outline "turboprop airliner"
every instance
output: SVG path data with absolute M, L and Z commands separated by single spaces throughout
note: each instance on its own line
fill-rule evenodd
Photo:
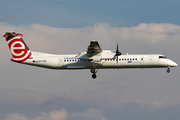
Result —
M 123 55 L 119 50 L 118 47 L 118 43 L 117 46 L 116 51 L 108 50 L 102 50 L 98 42 L 94 40 L 90 41 L 90 44 L 85 52 L 81 52 L 78 54 L 60 55 L 50 54 L 38 52 L 31 51 L 25 43 L 22 38 L 24 34 L 17 33 L 10 31 L 11 32 L 6 32 L 3 36 L 6 40 L 9 48 L 12 55 L 12 57 L 11 61 L 34 66 L 53 69 L 89 69 L 92 74 L 92 78 L 94 79 L 98 76 L 96 74 L 99 69 L 113 69 L 134 68 L 167 68 L 167 73 L 171 72 L 170 71 L 170 67 L 174 67 L 178 66 L 177 64 L 163 55 L 161 54 L 139 54 L 133 55 L 127 54 Z

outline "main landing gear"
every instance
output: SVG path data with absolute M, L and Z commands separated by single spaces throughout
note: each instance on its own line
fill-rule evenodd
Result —
M 92 74 L 93 72 L 92 77 L 94 79 L 98 76 L 95 74 L 98 72 L 94 69 L 96 68 L 91 68 L 90 72 L 91 71 Z
M 97 70 L 95 69 L 98 63 L 99 62 L 101 61 L 99 61 L 94 62 L 93 60 L 92 69 L 91 67 L 90 71 L 92 74 L 93 72 L 92 77 L 94 80 L 97 76 L 96 74 L 98 70 L 97 68 Z

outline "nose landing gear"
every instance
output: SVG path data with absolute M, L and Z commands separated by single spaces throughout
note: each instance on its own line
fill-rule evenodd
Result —
M 167 68 L 167 73 L 170 73 L 170 67 Z

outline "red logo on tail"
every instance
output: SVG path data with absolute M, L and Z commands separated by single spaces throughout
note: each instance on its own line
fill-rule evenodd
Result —
M 25 45 L 20 38 L 15 38 L 13 39 L 8 41 L 8 45 L 11 53 L 13 57 L 13 59 L 11 59 L 11 60 L 19 62 L 23 62 L 23 61 L 27 60 L 27 57 L 28 59 L 31 55 L 32 54 L 30 50 L 27 49 Z

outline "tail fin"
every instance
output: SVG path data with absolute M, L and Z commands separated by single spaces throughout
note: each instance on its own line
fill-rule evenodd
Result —
M 11 53 L 13 58 L 10 60 L 17 62 L 23 62 L 27 60 L 28 58 L 32 57 L 32 53 L 31 52 L 25 43 L 22 38 L 23 35 L 18 33 L 12 32 L 7 32 L 2 36 L 5 37 L 6 40 Z

